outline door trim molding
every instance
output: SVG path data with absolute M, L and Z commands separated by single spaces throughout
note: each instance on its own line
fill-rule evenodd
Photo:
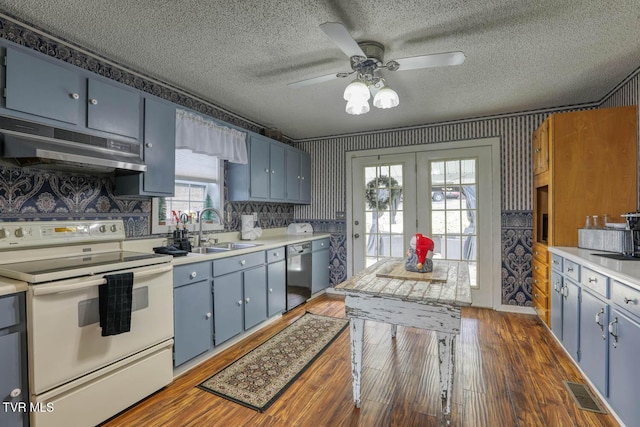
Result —
M 501 255 L 501 178 L 500 141 L 499 137 L 475 139 L 395 147 L 355 151 L 349 151 L 345 152 L 346 172 L 346 214 L 347 278 L 353 276 L 353 252 L 351 247 L 352 243 L 353 228 L 352 224 L 353 218 L 352 206 L 350 202 L 353 198 L 352 162 L 354 158 L 405 153 L 415 153 L 442 150 L 472 148 L 487 146 L 491 148 L 491 162 L 492 190 L 491 201 L 494 214 L 490 220 L 491 224 L 492 247 L 490 248 L 492 254 L 491 277 L 494 284 L 492 308 L 499 308 L 502 304 Z

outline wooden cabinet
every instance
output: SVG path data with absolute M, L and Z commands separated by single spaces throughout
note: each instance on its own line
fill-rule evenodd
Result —
M 270 317 L 283 312 L 286 308 L 286 268 L 285 247 L 268 250 L 266 254 L 267 268 L 267 283 L 268 299 L 267 303 L 268 311 L 267 315 Z
M 140 139 L 141 107 L 141 96 L 138 91 L 105 79 L 92 78 L 82 71 L 64 63 L 56 62 L 45 56 L 40 57 L 32 53 L 13 48 L 6 48 L 6 92 L 5 107 L 10 110 L 62 122 L 83 128 L 136 139 Z
M 533 248 L 532 273 L 532 305 L 540 317 L 548 323 L 548 318 L 550 310 L 549 303 L 550 296 L 548 282 L 548 255 L 546 246 L 538 243 L 534 243 Z
M 586 215 L 607 215 L 612 218 L 637 209 L 637 145 L 636 106 L 571 112 L 550 115 L 532 136 L 533 186 L 533 228 L 534 250 L 550 246 L 578 246 L 578 228 L 584 227 Z M 533 280 L 538 279 L 540 294 L 552 297 L 548 269 L 545 283 L 534 271 Z M 540 306 L 536 308 L 542 319 L 549 325 L 548 309 Z M 541 299 L 534 299 L 534 305 L 541 305 Z M 536 266 L 537 259 L 534 254 L 532 268 Z
M 533 134 L 532 141 L 532 158 L 533 170 L 534 176 L 549 170 L 549 135 L 548 130 L 549 122 L 545 121 Z
M 213 345 L 213 333 L 211 271 L 211 262 L 205 262 L 174 267 L 174 366 L 178 366 L 211 349 Z
M 25 310 L 24 305 L 24 294 L 17 294 L 0 297 L 0 365 L 2 369 L 0 373 L 0 395 L 2 399 L 3 406 L 0 410 L 0 425 L 4 427 L 19 427 L 28 425 L 28 417 L 29 395 L 27 385 L 27 371 Z
M 173 104 L 149 97 L 145 97 L 144 106 L 143 158 L 147 168 L 147 172 L 115 176 L 115 191 L 117 195 L 129 195 L 136 196 L 140 195 L 169 197 L 174 195 L 175 183 L 175 122 L 176 110 Z
M 314 294 L 327 288 L 330 284 L 330 262 L 329 264 L 330 256 L 329 250 L 330 248 L 330 241 L 329 237 L 324 239 L 312 241 L 312 270 L 311 293 Z

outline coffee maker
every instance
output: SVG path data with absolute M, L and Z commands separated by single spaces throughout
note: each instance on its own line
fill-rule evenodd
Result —
M 628 255 L 634 257 L 640 258 L 640 212 L 632 212 L 621 215 L 626 218 L 627 228 L 631 234 L 631 238 L 632 246 L 630 253 L 626 253 L 623 255 Z

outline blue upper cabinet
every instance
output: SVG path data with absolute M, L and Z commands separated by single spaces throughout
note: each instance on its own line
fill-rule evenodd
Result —
M 261 135 L 249 134 L 248 147 L 249 163 L 245 165 L 230 163 L 228 176 L 229 186 L 229 197 L 231 201 L 265 201 L 299 203 L 310 203 L 310 186 L 305 192 L 308 196 L 308 201 L 302 202 L 300 198 L 300 181 L 299 177 L 302 163 L 306 169 L 310 169 L 310 159 L 306 153 Z M 289 192 L 292 185 L 299 191 L 294 198 L 290 196 Z
M 139 140 L 141 136 L 142 109 L 142 94 L 134 89 L 38 53 L 16 47 L 6 47 L 6 56 L 4 113 L 25 119 L 103 136 L 113 135 L 122 136 Z
M 306 204 L 310 203 L 311 199 L 311 162 L 309 154 L 293 148 L 287 148 L 286 157 L 286 199 L 288 202 Z
M 139 93 L 105 82 L 92 79 L 88 79 L 87 122 L 87 126 L 92 129 L 109 133 L 126 136 L 137 139 L 140 133 L 140 124 L 141 98 Z
M 12 110 L 76 125 L 82 125 L 82 108 L 83 100 L 86 96 L 83 84 L 84 79 L 75 71 L 34 56 L 7 47 L 6 56 L 6 108 Z

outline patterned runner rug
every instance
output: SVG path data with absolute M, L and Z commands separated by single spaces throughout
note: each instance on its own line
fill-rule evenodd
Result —
M 337 337 L 348 325 L 348 319 L 331 317 L 307 313 L 290 325 L 270 338 L 265 342 L 229 365 L 202 383 L 197 387 L 261 412 L 265 411 Z

